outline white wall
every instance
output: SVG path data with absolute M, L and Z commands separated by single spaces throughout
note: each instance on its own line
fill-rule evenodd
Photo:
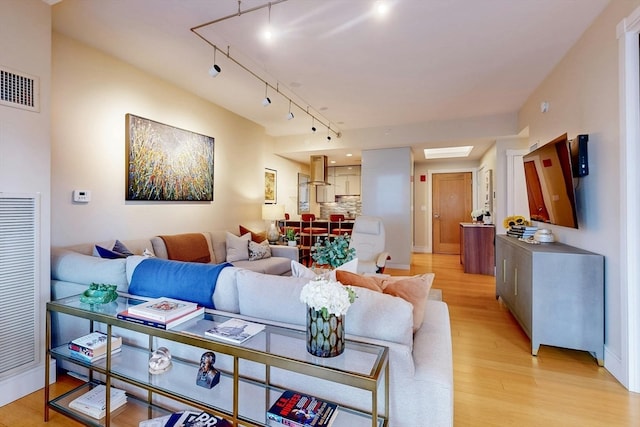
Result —
M 362 150 L 362 171 L 361 181 L 362 215 L 377 216 L 383 219 L 386 235 L 386 250 L 390 255 L 392 259 L 385 264 L 391 268 L 410 269 L 412 244 L 412 194 L 411 181 L 413 169 L 413 160 L 410 148 L 397 148 L 393 149 Z
M 577 194 L 579 230 L 550 226 L 559 241 L 605 255 L 605 366 L 625 384 L 624 367 L 628 362 L 623 350 L 624 346 L 620 313 L 622 304 L 621 297 L 620 260 L 620 195 L 619 191 L 620 175 L 620 148 L 618 94 L 618 46 L 616 36 L 616 25 L 640 4 L 638 0 L 612 1 L 561 62 L 528 99 L 519 114 L 519 128 L 529 127 L 530 142 L 545 143 L 566 132 L 571 138 L 578 134 L 589 134 L 589 176 L 580 179 Z M 550 102 L 549 112 L 542 114 L 539 107 L 542 101 Z
M 287 212 L 295 213 L 297 200 L 297 172 L 309 171 L 307 167 L 272 154 L 273 140 L 266 135 L 262 127 L 116 59 L 58 33 L 53 33 L 52 210 L 52 245 L 57 246 L 103 240 L 146 237 L 159 234 L 224 229 L 236 232 L 239 223 L 259 231 L 266 226 L 261 219 L 261 205 L 264 199 L 264 167 L 278 170 L 277 203 L 285 205 Z M 215 138 L 214 202 L 125 202 L 125 116 L 129 113 Z M 92 191 L 92 201 L 87 204 L 72 204 L 71 195 L 74 188 Z M 224 84 L 223 80 L 215 79 L 214 84 Z
M 40 327 L 40 348 L 44 349 L 44 304 L 49 300 L 50 276 L 50 151 L 49 147 L 50 133 L 50 108 L 51 16 L 50 7 L 42 1 L 0 0 L 0 65 L 40 78 L 40 112 L 33 112 L 0 105 L 0 193 L 38 193 L 40 198 L 40 212 L 41 228 L 38 236 L 40 245 L 36 305 L 41 316 L 37 321 Z M 41 388 L 44 384 L 44 350 L 32 366 L 0 379 L 0 406 Z

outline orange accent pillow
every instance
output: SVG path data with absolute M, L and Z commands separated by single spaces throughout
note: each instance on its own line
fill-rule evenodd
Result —
M 266 231 L 257 233 L 252 231 L 241 225 L 239 225 L 239 231 L 241 236 L 247 233 L 251 233 L 251 240 L 257 243 L 261 243 L 267 239 L 266 235 Z
M 433 275 L 428 274 L 398 279 L 388 279 L 383 281 L 383 293 L 402 298 L 413 305 L 413 328 L 414 334 L 420 327 L 424 319 L 426 304 L 433 280 Z
M 364 276 L 346 271 L 342 270 L 335 270 L 336 280 L 346 286 L 353 286 L 366 288 L 375 291 L 382 292 L 382 288 L 380 286 L 378 281 L 373 277 L 368 276 Z

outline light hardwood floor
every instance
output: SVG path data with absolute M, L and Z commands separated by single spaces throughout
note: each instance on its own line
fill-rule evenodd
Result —
M 530 343 L 506 308 L 495 299 L 494 277 L 490 276 L 463 274 L 458 256 L 421 254 L 414 254 L 410 274 L 435 272 L 434 288 L 442 289 L 443 299 L 449 306 L 452 330 L 455 392 L 455 426 L 515 426 L 519 427 L 536 426 L 552 427 L 559 426 L 640 426 L 640 395 L 628 392 L 604 368 L 600 368 L 588 353 L 542 346 L 537 357 L 530 356 Z M 43 423 L 43 392 L 39 391 L 0 409 L 0 427 L 31 426 L 75 426 L 80 425 L 52 411 L 49 423 Z M 73 383 L 66 381 L 55 384 L 61 390 L 69 389 Z M 407 274 L 406 270 L 389 270 L 390 274 Z

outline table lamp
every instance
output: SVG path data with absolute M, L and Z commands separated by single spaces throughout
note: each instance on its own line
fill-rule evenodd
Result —
M 273 204 L 266 204 L 262 206 L 262 219 L 266 221 L 270 221 L 270 224 L 267 230 L 267 240 L 272 244 L 278 241 L 280 237 L 280 231 L 276 224 L 276 221 L 284 218 L 284 206 Z

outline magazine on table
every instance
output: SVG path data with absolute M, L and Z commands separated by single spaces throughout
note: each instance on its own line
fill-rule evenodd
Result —
M 69 407 L 97 419 L 103 418 L 106 414 L 106 386 L 101 383 L 69 403 Z M 113 411 L 126 403 L 127 399 L 125 391 L 112 387 L 111 386 L 110 401 L 110 411 L 113 412 Z
M 232 318 L 209 329 L 205 333 L 206 336 L 238 344 L 242 343 L 265 329 L 265 325 L 246 321 L 241 319 Z

